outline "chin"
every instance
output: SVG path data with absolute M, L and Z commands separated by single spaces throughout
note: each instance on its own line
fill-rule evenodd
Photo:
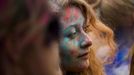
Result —
M 85 61 L 81 62 L 80 63 L 78 66 L 79 71 L 83 71 L 89 68 L 89 63 L 88 59 L 85 63 Z
M 81 61 L 74 63 L 76 64 L 71 64 L 65 67 L 64 65 L 64 69 L 71 72 L 80 72 L 84 71 L 89 68 L 89 61 L 88 60 L 86 61 L 84 60 L 83 62 L 81 59 Z

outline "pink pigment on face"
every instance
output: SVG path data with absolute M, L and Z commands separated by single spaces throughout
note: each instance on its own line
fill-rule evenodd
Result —
M 68 6 L 68 8 L 66 8 L 65 13 L 66 14 L 63 19 L 65 20 L 63 21 L 68 21 L 71 15 L 71 10 Z
M 79 12 L 76 8 L 74 11 L 75 20 L 77 20 L 79 17 L 78 12 Z
M 72 56 L 77 56 L 78 54 L 76 50 L 71 50 L 70 53 Z
M 65 13 L 65 17 L 64 15 L 63 19 L 66 23 L 71 22 L 78 20 L 80 16 L 78 15 L 79 11 L 78 9 L 74 8 L 72 10 L 72 7 L 68 7 L 67 9 L 66 7 Z

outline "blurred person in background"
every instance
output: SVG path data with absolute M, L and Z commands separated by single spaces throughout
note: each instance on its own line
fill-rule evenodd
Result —
M 43 0 L 0 0 L 0 75 L 61 75 L 59 53 L 59 45 L 61 34 L 61 26 L 59 21 L 59 17 L 54 13 L 50 10 L 48 9 L 49 5 L 47 1 Z

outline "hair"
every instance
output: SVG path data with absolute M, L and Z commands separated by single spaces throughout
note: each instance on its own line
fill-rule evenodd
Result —
M 134 4 L 133 0 L 102 0 L 100 7 L 98 7 L 99 9 L 100 15 L 99 16 L 101 20 L 107 24 L 113 29 L 115 30 L 118 26 L 123 24 L 124 21 L 127 21 L 126 17 L 130 17 L 130 19 L 133 19 L 134 17 L 133 15 L 134 11 Z M 126 11 L 128 12 L 125 12 Z
M 92 8 L 90 7 L 94 8 L 94 10 L 90 9 L 92 12 L 93 17 L 92 17 L 90 22 L 88 22 L 90 23 L 86 25 L 91 27 L 88 27 L 86 30 L 92 31 L 92 35 L 94 35 L 99 41 L 100 39 L 102 43 L 103 41 L 103 43 L 99 44 L 93 41 L 93 46 L 92 46 L 94 49 L 96 54 L 96 51 L 98 51 L 98 47 L 101 47 L 103 44 L 104 42 L 104 45 L 106 45 L 110 47 L 109 53 L 110 57 L 108 58 L 111 59 L 107 61 L 103 64 L 108 64 L 113 63 L 111 62 L 115 59 L 114 58 L 116 51 L 117 47 L 116 49 L 116 44 L 114 40 L 114 34 L 111 28 L 110 28 L 103 23 L 96 17 L 97 13 L 97 10 L 95 15 L 94 13 L 96 12 L 94 12 L 100 5 L 102 1 L 103 0 L 97 0 L 93 3 L 90 4 L 90 2 L 93 2 L 93 0 L 84 0 L 89 4 L 90 8 Z M 88 13 L 89 15 L 91 14 L 89 13 Z M 91 25 L 92 24 L 94 25 Z
M 72 6 L 78 7 L 82 12 L 83 14 L 86 19 L 84 27 L 85 32 L 90 33 L 88 32 L 92 32 L 96 35 L 98 36 L 96 37 L 103 39 L 101 40 L 106 40 L 106 41 L 108 44 L 112 49 L 111 54 L 110 52 L 111 56 L 114 56 L 115 50 L 115 43 L 113 39 L 114 35 L 113 37 L 113 31 L 109 28 L 106 26 L 95 17 L 93 10 L 90 5 L 89 5 L 83 0 L 64 0 L 60 1 L 61 0 L 57 1 L 57 5 L 60 7 L 62 7 L 61 10 L 67 7 Z M 92 50 L 90 52 L 90 57 L 89 55 L 90 59 L 89 57 L 90 67 L 88 69 L 81 73 L 81 75 L 102 75 L 104 74 L 102 64 L 98 60 L 95 55 L 95 50 L 93 50 L 93 48 L 91 48 Z
M 122 28 L 124 28 L 128 29 L 126 31 L 130 30 L 128 31 L 132 33 L 133 33 L 134 24 L 133 26 L 134 20 L 133 22 L 134 18 L 134 1 L 132 0 L 102 0 L 100 5 L 101 6 L 97 7 L 98 18 L 99 16 L 100 20 L 106 24 L 111 28 L 112 28 L 115 33 L 119 33 L 117 32 L 121 29 L 123 31 L 124 31 L 126 30 Z M 128 43 L 131 44 L 133 39 L 133 36 L 134 34 L 127 34 L 130 36 L 125 36 L 125 38 L 130 38 L 128 39 L 126 40 L 130 42 Z M 115 35 L 115 37 L 118 37 L 118 35 Z M 117 39 L 116 39 L 117 41 L 119 40 Z M 126 11 L 128 12 L 125 12 Z
M 87 3 L 91 5 L 93 9 L 97 9 L 95 8 L 99 7 L 99 5 L 100 5 L 102 0 L 85 0 Z
M 30 63 L 27 61 L 31 61 L 32 63 L 32 58 L 36 58 L 36 54 L 35 56 L 36 51 L 41 50 L 40 45 L 42 46 L 42 43 L 43 42 L 43 45 L 49 45 L 50 41 L 49 42 L 50 38 L 52 40 L 59 41 L 60 33 L 60 27 L 58 21 L 58 17 L 55 15 L 49 10 L 48 11 L 48 6 L 45 0 L 1 0 L 0 3 L 0 11 L 1 9 L 0 16 L 1 16 L 0 19 L 0 75 L 35 75 L 29 72 L 27 66 L 30 66 Z M 55 25 L 52 24 L 54 23 Z M 53 20 L 52 18 L 53 16 Z

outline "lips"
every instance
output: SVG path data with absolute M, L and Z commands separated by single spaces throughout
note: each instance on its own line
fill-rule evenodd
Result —
M 89 58 L 89 52 L 84 53 L 77 56 L 79 57 L 76 58 L 87 59 Z

